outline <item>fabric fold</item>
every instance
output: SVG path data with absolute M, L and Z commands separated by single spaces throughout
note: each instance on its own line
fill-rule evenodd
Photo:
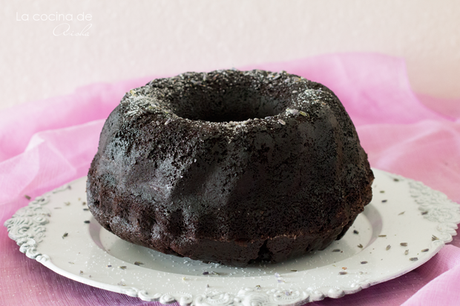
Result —
M 352 53 L 348 54 L 330 54 L 285 62 L 254 65 L 240 68 L 245 69 L 285 70 L 323 84 L 332 89 L 342 102 L 356 126 L 363 147 L 368 154 L 371 166 L 420 181 L 432 188 L 443 192 L 456 202 L 460 202 L 460 100 L 443 100 L 414 94 L 410 88 L 404 61 L 398 58 L 373 53 Z M 128 90 L 146 84 L 152 77 L 145 77 L 109 84 L 98 83 L 79 88 L 73 94 L 25 104 L 0 112 L 0 220 L 2 224 L 18 209 L 29 204 L 24 195 L 35 197 L 77 178 L 85 176 L 98 145 L 99 135 L 106 118 Z M 45 304 L 74 305 L 156 305 L 127 296 L 98 289 L 72 281 L 58 275 L 20 253 L 14 242 L 7 238 L 6 230 L 3 226 L 0 230 L 0 259 L 2 263 L 0 282 L 0 304 L 11 305 L 41 305 Z M 335 300 L 327 299 L 310 305 L 422 305 L 438 303 L 444 305 L 454 305 L 460 297 L 456 287 L 460 280 L 460 239 L 455 237 L 453 242 L 427 263 L 415 270 L 393 280 L 367 288 L 358 293 Z

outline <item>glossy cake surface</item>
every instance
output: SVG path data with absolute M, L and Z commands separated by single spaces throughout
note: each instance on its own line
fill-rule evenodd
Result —
M 207 73 L 187 73 L 171 78 L 155 80 L 126 94 L 107 120 L 101 133 L 99 147 L 88 174 L 87 191 L 89 208 L 101 225 L 121 238 L 162 252 L 201 260 L 236 265 L 244 265 L 254 260 L 266 260 L 275 262 L 316 249 L 322 249 L 344 234 L 357 216 L 371 200 L 373 175 L 350 118 L 336 96 L 323 85 L 283 72 L 221 70 Z

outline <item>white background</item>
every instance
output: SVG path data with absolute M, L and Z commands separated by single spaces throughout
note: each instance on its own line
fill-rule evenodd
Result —
M 218 0 L 108 1 L 0 1 L 2 8 L 0 18 L 0 68 L 2 73 L 0 109 L 27 102 L 70 93 L 77 87 L 96 82 L 108 82 L 144 76 L 169 75 L 184 72 L 236 67 L 258 63 L 290 60 L 324 53 L 343 52 L 377 52 L 402 57 L 406 60 L 411 85 L 416 92 L 444 98 L 460 98 L 460 1 L 409 0 L 401 1 L 340 0 L 316 1 L 247 0 L 243 1 Z M 63 23 L 69 23 L 69 33 L 77 34 L 83 32 L 89 36 L 62 35 L 62 28 L 55 28 Z M 73 19 L 56 21 L 60 13 Z M 80 13 L 89 20 L 79 21 Z

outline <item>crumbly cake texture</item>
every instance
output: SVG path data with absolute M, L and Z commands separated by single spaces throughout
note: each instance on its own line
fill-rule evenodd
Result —
M 156 79 L 127 93 L 108 118 L 101 133 L 99 147 L 88 174 L 87 188 L 88 206 L 94 216 L 103 227 L 125 240 L 163 252 L 205 261 L 240 266 L 259 260 L 276 262 L 314 250 L 326 248 L 331 242 L 342 237 L 358 215 L 371 200 L 373 174 L 352 122 L 341 103 L 331 90 L 322 85 L 285 72 L 219 70 L 206 73 L 189 72 L 170 78 Z

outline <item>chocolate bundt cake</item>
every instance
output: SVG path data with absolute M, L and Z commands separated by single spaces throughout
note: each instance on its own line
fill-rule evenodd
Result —
M 125 240 L 166 253 L 202 260 L 242 266 L 254 260 L 265 260 L 276 262 L 317 249 L 324 249 L 333 241 L 342 237 L 358 215 L 371 200 L 373 174 L 352 122 L 341 103 L 331 90 L 322 85 L 285 72 L 220 70 L 207 73 L 186 73 L 170 78 L 157 79 L 126 94 L 107 120 L 101 133 L 99 147 L 89 170 L 87 185 L 88 206 L 94 216 L 103 227 Z

